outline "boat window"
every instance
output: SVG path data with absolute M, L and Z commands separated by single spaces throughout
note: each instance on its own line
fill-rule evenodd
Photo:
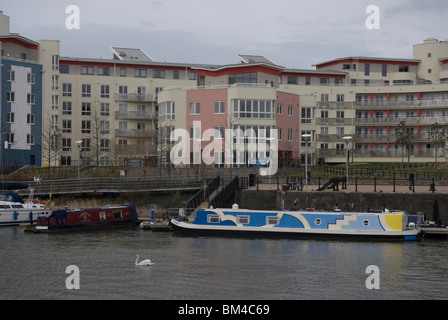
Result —
M 215 214 L 208 214 L 207 217 L 207 222 L 210 223 L 219 223 L 220 221 L 219 215 Z
M 317 225 L 321 225 L 322 221 L 320 218 L 316 218 L 318 219 L 315 219 L 315 224 Z
M 10 206 L 13 208 L 23 208 L 23 205 L 19 204 L 14 204 Z
M 237 218 L 237 223 L 240 224 L 248 224 L 250 220 L 250 216 L 246 215 L 238 215 Z
M 278 224 L 278 222 L 279 220 L 277 216 L 267 216 L 266 219 L 266 224 L 269 225 L 274 225 Z
M 122 212 L 120 211 L 114 211 L 113 213 L 114 219 L 121 218 L 122 218 Z
M 106 212 L 102 211 L 101 210 L 99 214 L 100 216 L 100 220 L 105 220 L 106 218 Z
M 10 209 L 10 205 L 0 205 L 0 208 L 3 209 Z
M 370 222 L 367 220 L 365 220 L 364 219 L 363 224 L 365 227 L 369 226 Z

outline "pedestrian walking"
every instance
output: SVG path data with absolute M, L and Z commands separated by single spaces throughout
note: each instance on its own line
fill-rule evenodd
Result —
M 409 189 L 410 190 L 412 191 L 414 187 L 414 173 L 411 169 L 411 171 L 409 175 L 409 180 L 410 184 Z
M 308 168 L 307 174 L 307 178 L 308 186 L 310 184 L 311 176 L 310 168 L 309 170 Z

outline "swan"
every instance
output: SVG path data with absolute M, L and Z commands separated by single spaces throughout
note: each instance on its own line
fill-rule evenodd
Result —
M 152 260 L 147 259 L 143 260 L 139 262 L 138 263 L 139 255 L 136 255 L 136 258 L 135 265 L 142 266 L 151 266 L 155 264 L 150 261 Z

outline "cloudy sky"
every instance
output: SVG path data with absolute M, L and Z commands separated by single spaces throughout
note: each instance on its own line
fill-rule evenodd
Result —
M 313 68 L 314 64 L 341 57 L 352 56 L 369 56 L 399 58 L 412 58 L 412 46 L 431 36 L 441 40 L 448 40 L 448 0 L 316 0 L 312 1 L 286 0 L 130 0 L 123 1 L 107 0 L 39 0 L 4 1 L 0 8 L 11 19 L 11 32 L 20 34 L 33 40 L 48 39 L 61 41 L 61 56 L 99 58 L 111 58 L 110 46 L 140 48 L 157 61 L 195 63 L 224 64 L 236 62 L 235 54 L 249 54 L 262 55 L 283 66 L 290 68 Z M 66 21 L 69 16 L 65 9 L 70 5 L 76 5 L 80 12 L 79 29 L 67 29 Z M 379 7 L 380 29 L 368 29 L 365 24 L 371 13 L 366 13 L 366 9 L 370 4 Z

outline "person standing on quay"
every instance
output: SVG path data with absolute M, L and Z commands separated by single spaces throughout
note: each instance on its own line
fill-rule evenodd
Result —
M 410 190 L 412 191 L 414 187 L 414 173 L 411 169 L 411 171 L 409 175 L 409 180 L 410 184 L 409 189 Z

